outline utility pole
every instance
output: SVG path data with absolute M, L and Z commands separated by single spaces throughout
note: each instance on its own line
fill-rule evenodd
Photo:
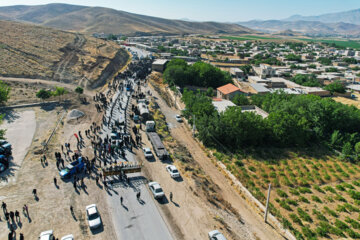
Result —
M 264 218 L 265 224 L 267 221 L 268 209 L 270 197 L 271 187 L 271 182 L 269 185 L 267 200 L 266 202 L 266 206 Z

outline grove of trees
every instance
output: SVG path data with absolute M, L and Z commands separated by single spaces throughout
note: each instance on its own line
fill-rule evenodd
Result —
M 282 92 L 278 92 L 264 95 L 253 95 L 251 98 L 251 103 L 261 108 L 269 113 L 269 116 L 265 119 L 251 112 L 246 112 L 242 113 L 240 108 L 236 107 L 230 107 L 224 113 L 219 114 L 213 106 L 210 98 L 199 92 L 195 93 L 185 89 L 182 100 L 186 105 L 183 115 L 192 122 L 195 117 L 199 138 L 206 146 L 229 149 L 235 151 L 245 147 L 281 147 L 312 146 L 320 144 L 330 146 L 346 153 L 360 151 L 358 142 L 360 142 L 360 110 L 352 106 L 343 105 L 329 98 L 323 98 L 313 95 L 289 95 Z
M 296 75 L 290 79 L 292 81 L 298 84 L 303 86 L 314 87 L 320 87 L 321 85 L 321 84 L 317 79 L 315 75 L 308 75 L 302 74 L 298 74 Z
M 174 85 L 182 87 L 189 85 L 197 86 L 202 87 L 210 87 L 215 88 L 232 82 L 231 75 L 227 72 L 221 71 L 220 69 L 213 66 L 207 63 L 201 62 L 197 62 L 192 65 L 188 65 L 184 60 L 180 59 L 172 59 L 167 65 L 163 75 L 165 80 L 170 86 L 174 86 Z

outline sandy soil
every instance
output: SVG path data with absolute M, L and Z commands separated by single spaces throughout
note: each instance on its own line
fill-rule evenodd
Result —
M 21 214 L 21 223 L 12 225 L 17 228 L 17 234 L 24 233 L 25 239 L 35 239 L 39 236 L 40 232 L 52 229 L 56 237 L 60 237 L 69 234 L 73 234 L 76 239 L 115 239 L 114 235 L 112 222 L 110 220 L 106 204 L 103 200 L 104 194 L 96 185 L 93 179 L 85 178 L 84 182 L 86 186 L 85 190 L 74 191 L 73 185 L 71 181 L 68 182 L 60 180 L 55 162 L 54 151 L 61 151 L 59 143 L 70 142 L 72 146 L 76 146 L 73 135 L 74 131 L 87 129 L 90 123 L 99 119 L 100 115 L 94 114 L 96 111 L 93 105 L 85 105 L 75 104 L 73 107 L 85 112 L 86 116 L 74 124 L 66 123 L 60 124 L 56 133 L 50 142 L 49 149 L 46 155 L 49 163 L 44 167 L 40 162 L 40 155 L 36 154 L 42 148 L 40 143 L 46 140 L 56 125 L 64 110 L 61 106 L 54 109 L 49 109 L 33 108 L 36 115 L 36 129 L 33 141 L 20 169 L 18 171 L 18 175 L 16 184 L 9 184 L 0 188 L 0 199 L 6 202 L 9 211 L 13 211 L 17 210 L 22 213 L 22 208 L 24 204 L 28 205 L 30 218 L 26 220 L 25 215 Z M 96 202 L 104 224 L 103 230 L 93 233 L 89 231 L 85 215 L 85 206 Z M 0 221 L 0 239 L 6 239 L 9 227 L 5 221 Z M 83 152 L 84 156 L 92 157 L 91 150 L 88 146 Z M 33 188 L 37 189 L 39 200 L 35 200 L 32 194 Z M 72 216 L 69 209 L 70 205 L 74 206 L 75 216 L 75 220 Z M 58 188 L 54 186 L 53 179 L 55 176 L 57 179 Z M 89 146 L 88 138 L 85 145 Z M 4 219 L 3 214 L 0 213 L 2 220 Z

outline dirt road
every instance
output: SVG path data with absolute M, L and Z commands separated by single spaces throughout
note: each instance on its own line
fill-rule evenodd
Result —
M 205 153 L 197 141 L 195 141 L 190 130 L 183 124 L 179 125 L 178 124 L 169 129 L 171 133 L 176 140 L 184 145 L 190 153 L 195 161 L 200 165 L 205 172 L 220 188 L 220 193 L 226 201 L 228 201 L 240 214 L 245 223 L 247 230 L 253 234 L 255 238 L 264 239 L 283 239 L 283 237 L 272 228 L 272 226 L 265 224 L 261 216 L 251 207 L 248 204 L 235 190 L 227 179 L 219 169 L 213 164 L 211 159 Z M 175 115 L 180 113 L 180 111 L 169 107 L 162 99 L 157 92 L 150 87 L 152 94 L 158 99 L 157 101 L 161 109 L 167 120 L 175 117 Z
M 12 82 L 31 83 L 35 83 L 35 82 L 51 86 L 54 86 L 63 87 L 67 89 L 75 90 L 75 89 L 77 86 L 76 85 L 59 82 L 55 81 L 39 79 L 20 78 L 2 77 L 0 77 L 0 80 L 7 82 Z M 84 89 L 84 94 L 89 96 L 93 96 L 97 93 L 95 91 L 91 91 Z

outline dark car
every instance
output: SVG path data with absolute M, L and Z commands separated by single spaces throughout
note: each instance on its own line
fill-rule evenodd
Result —
M 9 162 L 8 158 L 4 155 L 0 155 L 0 172 L 1 172 L 5 171 L 8 167 L 9 166 Z

